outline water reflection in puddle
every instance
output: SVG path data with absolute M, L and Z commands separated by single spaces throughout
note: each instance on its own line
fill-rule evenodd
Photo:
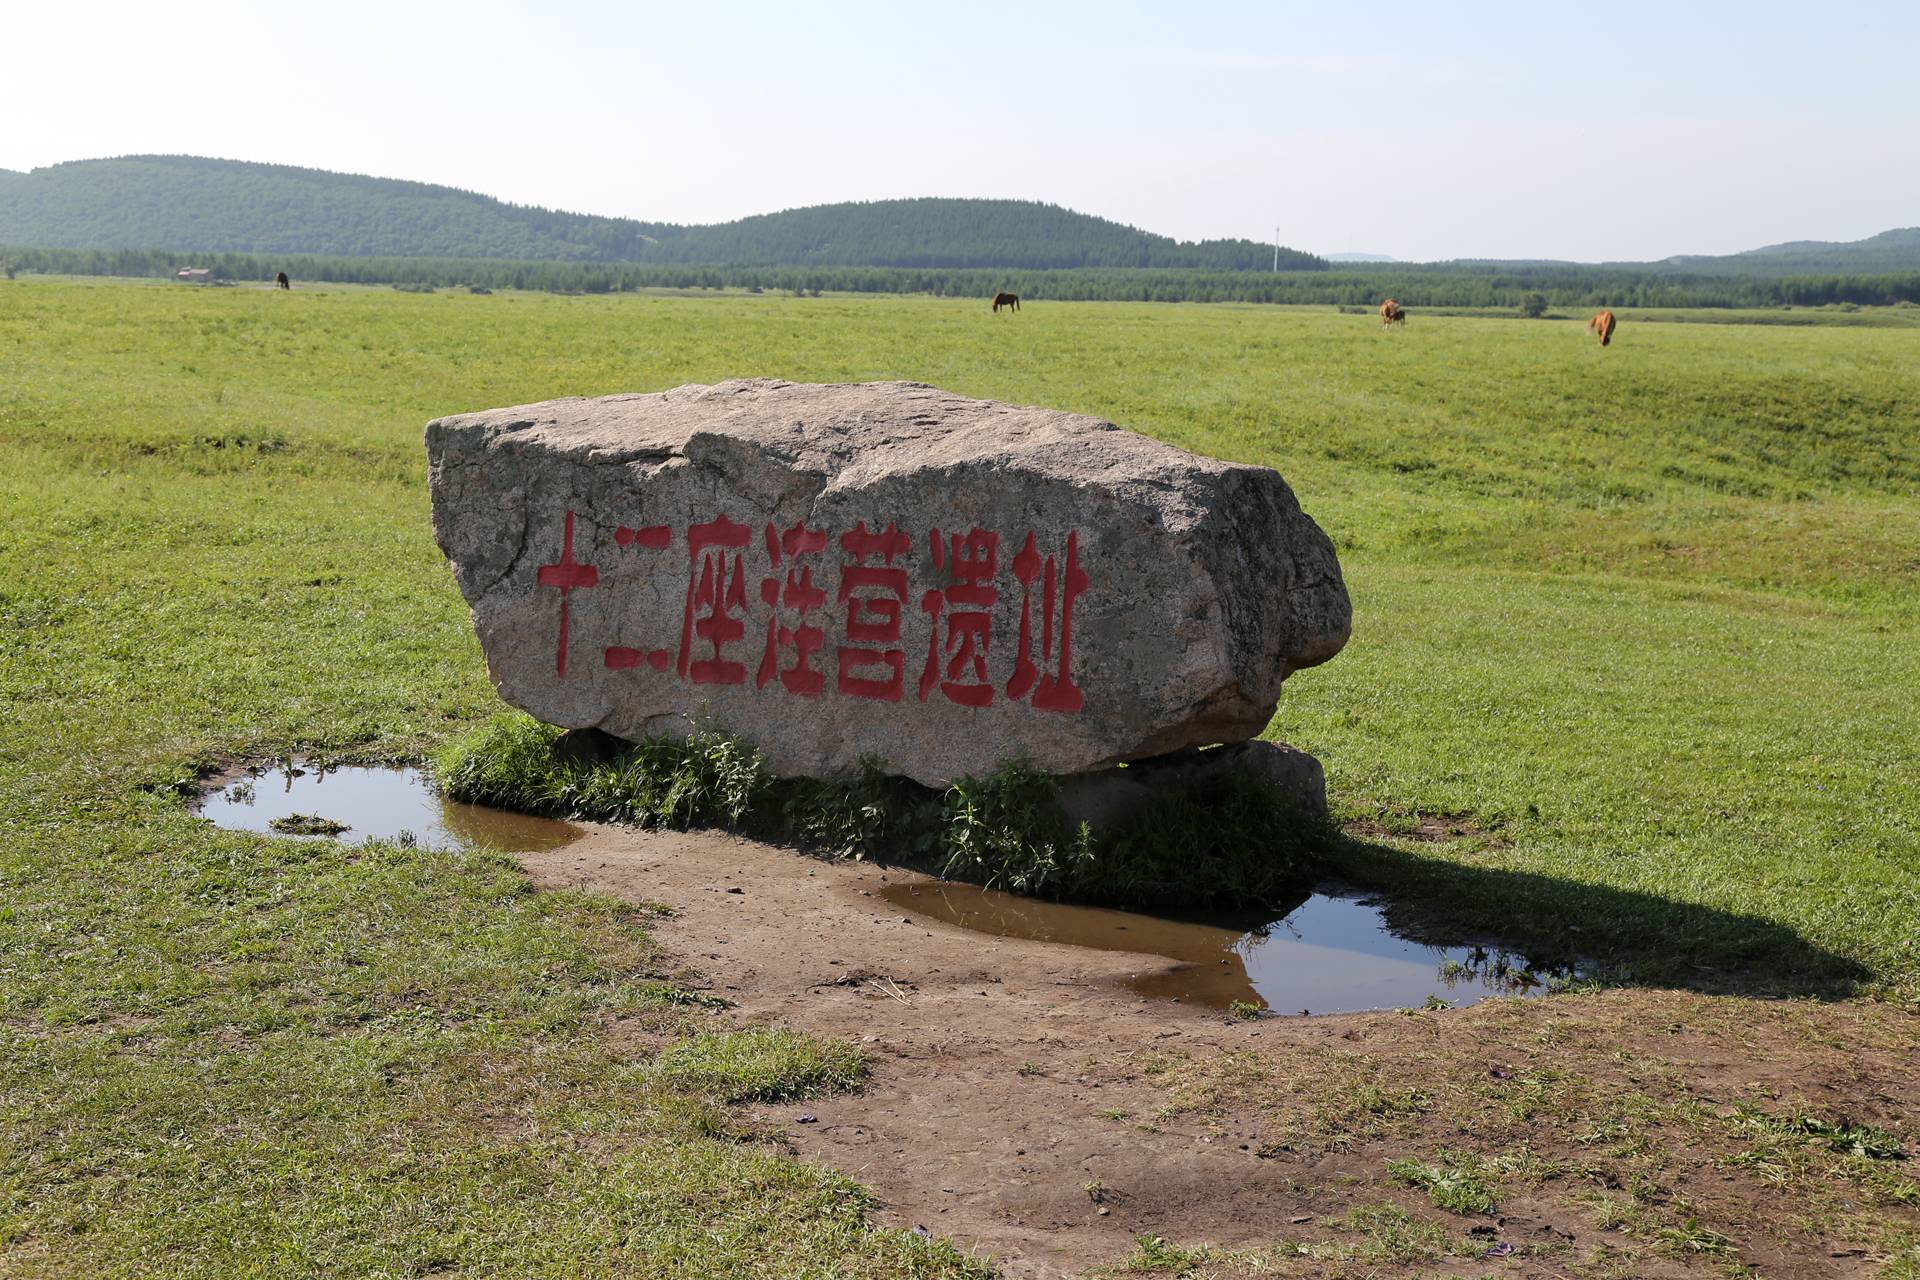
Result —
M 1349 1012 L 1421 1006 L 1433 997 L 1461 1007 L 1493 995 L 1542 995 L 1559 975 L 1533 969 L 1518 954 L 1485 948 L 1429 946 L 1396 936 L 1387 927 L 1381 906 L 1361 895 L 1314 893 L 1260 927 L 1250 929 L 1171 920 L 1116 910 L 1052 903 L 958 883 L 905 882 L 889 885 L 881 896 L 909 912 L 982 933 L 1162 957 L 1175 963 L 1137 974 L 1126 985 L 1145 996 L 1186 1000 L 1221 1008 L 1243 1001 L 1284 1014 Z M 580 838 L 585 831 L 568 823 L 441 799 L 418 768 L 322 768 L 296 760 L 291 766 L 219 779 L 199 802 L 197 813 L 222 828 L 287 836 L 285 820 L 306 816 L 344 825 L 335 838 L 350 842 L 410 839 L 420 847 L 525 852 L 557 848 Z
M 197 814 L 224 828 L 288 836 L 286 820 L 307 815 L 346 826 L 335 838 L 348 842 L 411 839 L 421 847 L 446 850 L 483 848 L 505 852 L 526 852 L 561 847 L 585 833 L 569 823 L 444 800 L 430 788 L 424 772 L 414 768 L 320 767 L 298 760 L 292 766 L 218 780 L 198 805 Z
M 1169 920 L 1127 912 L 1046 902 L 960 883 L 895 883 L 882 892 L 886 900 L 908 911 L 978 932 L 1100 949 L 1162 956 L 1177 963 L 1133 977 L 1126 985 L 1145 996 L 1189 1000 L 1224 1009 L 1239 1000 L 1286 1014 L 1351 1012 L 1423 1006 L 1432 997 L 1460 1007 L 1494 995 L 1523 996 L 1545 993 L 1554 975 L 1532 969 L 1514 953 L 1475 947 L 1439 948 L 1397 937 L 1387 927 L 1381 905 L 1363 896 L 1313 893 L 1270 923 L 1251 930 Z

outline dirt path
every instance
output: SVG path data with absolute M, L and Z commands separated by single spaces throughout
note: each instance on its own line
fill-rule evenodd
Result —
M 573 846 L 522 856 L 541 887 L 583 887 L 678 909 L 657 931 L 699 982 L 734 999 L 747 1018 L 850 1039 L 869 1051 L 873 1079 L 860 1093 L 765 1111 L 800 1153 L 848 1172 L 876 1191 L 888 1218 L 990 1252 L 1010 1276 L 1060 1277 L 1127 1255 L 1139 1234 L 1224 1246 L 1297 1241 L 1307 1274 L 1342 1274 L 1345 1264 L 1420 1260 L 1353 1211 L 1386 1204 L 1451 1236 L 1449 1273 L 1572 1275 L 1630 1258 L 1636 1275 L 1722 1274 L 1733 1256 L 1771 1275 L 1872 1275 L 1920 1232 L 1920 1208 L 1901 1204 L 1896 1180 L 1910 1162 L 1859 1159 L 1835 1174 L 1835 1154 L 1735 1113 L 1744 1099 L 1770 1115 L 1792 1100 L 1915 1140 L 1920 1097 L 1910 1059 L 1920 1019 L 1880 1005 L 1747 1002 L 1657 991 L 1484 1004 L 1468 1010 L 1242 1022 L 1196 1006 L 1139 998 L 1119 984 L 1170 965 L 1162 959 L 986 936 L 907 915 L 878 896 L 913 873 L 816 859 L 730 836 L 595 829 Z M 1448 1215 L 1387 1174 L 1387 1160 L 1478 1151 L 1500 1196 L 1495 1215 Z

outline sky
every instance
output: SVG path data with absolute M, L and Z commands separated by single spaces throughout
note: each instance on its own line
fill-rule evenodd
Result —
M 445 183 L 522 203 L 656 221 L 709 222 L 810 204 L 927 195 L 1040 199 L 1185 239 L 1244 237 L 1320 252 L 1375 252 L 1413 260 L 1473 257 L 1632 260 L 1735 251 L 1789 239 L 1853 239 L 1920 222 L 1920 3 L 1800 3 L 1281 3 L 752 3 L 589 0 L 254 4 L 209 0 L 135 4 L 18 0 L 0 47 L 0 169 L 141 152 L 210 155 Z

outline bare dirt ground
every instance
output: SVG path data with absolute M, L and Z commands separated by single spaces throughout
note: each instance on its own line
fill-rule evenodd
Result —
M 875 1191 L 891 1223 L 924 1228 L 991 1255 L 1010 1277 L 1073 1275 L 1135 1255 L 1137 1237 L 1159 1237 L 1148 1253 L 1202 1274 L 1636 1276 L 1757 1274 L 1787 1277 L 1920 1276 L 1920 1015 L 1882 1004 L 1744 1000 L 1670 990 L 1487 1001 L 1470 1009 L 1241 1021 L 1202 1007 L 1139 997 L 1121 985 L 1168 960 L 987 936 L 905 915 L 878 894 L 914 874 L 860 863 L 831 863 L 727 835 L 594 829 L 575 845 L 522 856 L 540 887 L 580 887 L 676 908 L 657 933 L 686 966 L 679 980 L 729 997 L 745 1018 L 845 1038 L 867 1050 L 872 1078 L 860 1092 L 760 1110 L 760 1119 L 802 1155 L 846 1171 Z

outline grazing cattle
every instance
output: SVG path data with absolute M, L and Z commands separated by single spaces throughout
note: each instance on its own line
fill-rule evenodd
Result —
M 1390 298 L 1383 302 L 1380 309 L 1380 313 L 1384 326 L 1391 326 L 1397 324 L 1405 324 L 1405 310 L 1398 302 Z
M 290 283 L 289 278 L 285 272 L 281 271 L 276 274 L 275 281 L 278 287 L 284 290 L 290 290 Z
M 1603 347 L 1609 345 L 1616 326 L 1616 318 L 1611 310 L 1601 310 L 1590 320 L 1588 328 L 1598 336 L 1600 343 Z
M 997 292 L 992 301 L 992 311 L 998 313 L 1003 306 L 1013 311 L 1019 311 L 1020 300 L 1018 295 L 1008 292 Z

